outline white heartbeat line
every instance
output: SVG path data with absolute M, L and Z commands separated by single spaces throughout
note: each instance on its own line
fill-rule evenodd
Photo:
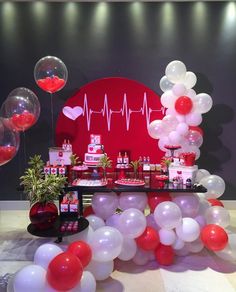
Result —
M 147 99 L 147 95 L 144 91 L 143 102 L 142 107 L 138 110 L 134 110 L 130 108 L 128 108 L 127 97 L 126 93 L 124 93 L 122 109 L 121 107 L 119 110 L 115 110 L 109 109 L 108 102 L 107 94 L 105 94 L 103 107 L 101 110 L 97 111 L 94 110 L 89 108 L 88 103 L 87 95 L 85 92 L 84 96 L 83 115 L 84 116 L 86 116 L 87 123 L 87 127 L 88 131 L 90 130 L 91 122 L 92 115 L 97 114 L 101 114 L 104 118 L 106 115 L 107 123 L 107 128 L 109 132 L 111 128 L 111 119 L 113 114 L 121 114 L 123 118 L 125 115 L 126 123 L 126 130 L 129 131 L 131 115 L 133 113 L 141 113 L 143 117 L 145 114 L 146 120 L 146 126 L 148 130 L 148 126 L 150 123 L 150 119 L 151 113 L 156 112 L 161 112 L 164 116 L 165 110 L 164 106 L 159 109 L 153 109 L 148 107 Z

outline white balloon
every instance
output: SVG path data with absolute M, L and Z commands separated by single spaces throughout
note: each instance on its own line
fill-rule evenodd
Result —
M 147 194 L 144 192 L 121 192 L 120 196 L 119 197 L 119 205 L 122 210 L 125 210 L 131 208 L 135 208 L 143 212 L 147 205 Z
M 76 241 L 84 241 L 88 243 L 90 243 L 92 235 L 94 232 L 93 228 L 90 226 L 87 227 L 87 228 L 79 233 L 72 235 L 69 236 L 65 238 L 65 242 L 69 243 L 68 244 L 73 242 Z
M 191 99 L 195 99 L 194 98 L 196 95 L 196 91 L 192 89 L 188 89 L 187 92 L 186 96 L 190 97 Z
M 159 84 L 162 91 L 164 92 L 168 90 L 171 90 L 174 84 L 168 80 L 169 79 L 165 76 L 164 75 L 161 79 Z
M 194 99 L 194 107 L 195 111 L 203 114 L 207 112 L 212 108 L 213 102 L 211 96 L 205 93 L 199 93 L 201 94 L 197 94 Z
M 160 100 L 162 105 L 166 108 L 174 108 L 175 103 L 177 99 L 177 96 L 174 95 L 172 91 L 173 90 L 168 90 L 162 94 Z
M 183 218 L 182 223 L 176 227 L 176 233 L 179 238 L 186 242 L 190 242 L 194 241 L 199 237 L 200 233 L 200 227 L 196 220 L 193 219 L 188 217 L 184 217 L 186 218 Z
M 134 263 L 141 266 L 147 264 L 149 262 L 150 258 L 150 252 L 140 249 L 137 249 L 137 251 L 135 255 L 132 260 L 133 260 Z
M 200 199 L 199 206 L 198 215 L 203 215 L 205 217 L 206 212 L 211 206 L 211 204 L 204 198 L 199 197 Z M 198 194 L 197 194 L 198 196 L 200 195 Z
M 165 70 L 165 74 L 170 81 L 174 83 L 180 82 L 184 80 L 186 73 L 186 67 L 184 63 L 180 61 L 176 60 L 171 62 L 167 65 L 167 66 Z
M 196 174 L 196 176 L 195 180 L 197 183 L 200 182 L 200 181 L 202 178 L 210 175 L 210 172 L 204 169 L 199 169 Z
M 196 253 L 200 252 L 204 247 L 204 245 L 201 239 L 200 238 L 196 239 L 197 240 L 191 242 L 187 242 L 185 245 L 185 247 L 189 252 Z
M 105 223 L 103 219 L 95 215 L 92 214 L 86 217 L 86 218 L 89 222 L 89 224 L 92 228 L 94 231 L 106 225 L 105 224 Z
M 109 226 L 105 226 L 98 229 L 93 233 L 90 244 L 92 251 L 92 259 L 96 261 L 105 262 L 106 262 L 110 261 L 114 259 L 120 254 L 123 242 L 123 237 L 121 233 L 115 228 Z
M 189 251 L 185 246 L 184 244 L 184 247 L 181 249 L 175 249 L 175 254 L 180 257 L 184 257 L 188 255 L 190 252 Z
M 223 250 L 215 252 L 216 255 L 222 259 L 227 261 L 234 262 L 236 261 L 236 234 L 230 233 L 228 235 L 228 242 L 226 246 Z
M 197 81 L 197 79 L 196 75 L 192 72 L 191 71 L 187 71 L 183 82 L 187 89 L 190 89 L 195 86 L 195 85 Z
M 187 89 L 185 85 L 181 83 L 178 83 L 174 85 L 172 89 L 172 91 L 177 97 L 185 95 L 187 93 Z
M 34 264 L 42 267 L 45 269 L 47 269 L 49 264 L 51 260 L 59 254 L 63 252 L 63 250 L 58 246 L 54 244 L 47 243 L 38 247 L 38 248 L 35 253 L 34 258 Z
M 193 218 L 193 219 L 197 221 L 201 229 L 206 225 L 206 220 L 204 216 L 202 215 L 197 215 L 197 216 Z
M 95 292 L 96 290 L 96 281 L 94 276 L 93 275 L 90 271 L 83 271 L 83 273 L 80 282 L 72 289 L 68 291 L 71 292 Z
M 151 213 L 146 216 L 147 226 L 149 226 L 153 228 L 157 231 L 161 230 L 160 229 L 160 227 L 156 222 L 154 216 L 154 215 L 155 214 Z
M 171 131 L 168 136 L 169 140 L 170 140 L 171 144 L 174 144 L 175 145 L 179 143 L 181 139 L 181 135 L 176 131 Z
M 117 194 L 113 192 L 108 193 L 104 193 L 98 192 L 100 193 L 94 193 L 93 197 L 92 198 L 92 207 L 96 215 L 102 218 L 103 219 L 105 219 L 109 217 L 113 214 L 114 214 L 118 206 L 118 198 Z
M 164 152 L 168 151 L 165 147 L 166 145 L 170 145 L 170 141 L 168 137 L 161 137 L 158 142 L 158 145 L 159 149 L 163 151 Z
M 202 115 L 200 113 L 193 111 L 195 112 L 188 113 L 190 114 L 185 115 L 185 119 L 186 123 L 190 126 L 197 126 L 201 124 L 202 120 Z
M 14 288 L 14 292 L 40 292 L 45 291 L 46 281 L 46 270 L 40 266 L 31 264 L 31 265 L 26 266 L 19 271 L 17 273 L 14 278 L 14 282 L 13 284 Z
M 185 243 L 183 240 L 176 236 L 176 240 L 175 241 L 172 245 L 173 249 L 176 250 L 180 250 L 184 247 Z
M 179 194 L 177 195 L 173 195 L 172 198 L 172 202 L 173 202 L 178 205 L 182 213 L 182 216 L 185 217 L 194 217 L 198 214 L 200 202 L 200 200 L 198 196 L 194 194 Z
M 167 115 L 162 119 L 164 130 L 165 128 L 166 133 L 170 133 L 171 131 L 175 130 L 178 124 L 178 121 L 176 117 L 171 115 Z
M 186 136 L 185 137 L 188 141 L 191 146 L 201 147 L 201 146 L 203 143 L 203 138 L 201 134 L 197 131 L 189 129 L 189 130 Z
M 134 208 L 131 208 L 124 211 L 123 212 L 120 216 L 119 222 L 118 224 L 118 228 L 123 235 L 128 238 L 135 238 L 141 235 L 144 231 L 146 227 L 146 219 L 144 214 L 139 210 Z
M 181 122 L 177 125 L 176 130 L 180 135 L 186 135 L 188 132 L 189 127 L 186 123 L 182 122 Z
M 173 230 L 163 229 L 163 228 L 159 230 L 159 234 L 160 242 L 165 245 L 171 245 L 175 243 L 176 239 L 176 235 L 174 231 Z
M 159 139 L 161 136 L 165 134 L 164 128 L 162 120 L 155 120 L 151 122 L 148 126 L 148 133 L 151 137 L 155 139 Z
M 228 210 L 223 207 L 219 206 L 212 206 L 206 210 L 205 217 L 206 215 L 206 220 L 207 224 L 215 224 L 220 226 L 224 228 L 230 225 L 230 215 Z
M 89 264 L 85 269 L 87 271 L 91 272 L 96 280 L 99 281 L 101 281 L 107 279 L 111 274 L 114 268 L 114 261 L 102 262 L 97 262 L 99 261 L 92 260 Z
M 135 255 L 137 250 L 137 245 L 135 240 L 131 238 L 127 238 L 125 237 L 123 241 L 122 248 L 120 253 L 118 257 L 120 260 L 127 261 L 131 260 Z
M 162 228 L 168 229 L 172 229 L 179 225 L 181 223 L 182 217 L 180 208 L 174 203 L 170 201 L 166 201 L 159 204 L 157 206 L 154 211 L 154 217 L 157 224 Z
M 115 214 L 114 214 L 108 218 L 106 220 L 106 226 L 110 226 L 116 228 L 117 228 L 120 216 L 120 215 L 121 214 L 117 213 Z
M 207 191 L 204 196 L 208 199 L 212 198 L 214 199 L 218 198 L 224 193 L 225 189 L 225 183 L 223 179 L 219 176 L 215 175 L 209 175 L 211 176 L 207 176 L 201 179 L 199 183 L 205 187 L 206 187 Z

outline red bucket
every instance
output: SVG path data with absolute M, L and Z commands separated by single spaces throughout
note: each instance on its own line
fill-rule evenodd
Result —
M 185 152 L 187 153 L 182 153 L 181 156 L 182 157 L 184 161 L 184 165 L 187 166 L 194 166 L 195 164 L 196 154 L 193 152 Z

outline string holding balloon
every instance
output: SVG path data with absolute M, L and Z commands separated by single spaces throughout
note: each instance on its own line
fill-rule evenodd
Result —
M 24 139 L 23 138 L 24 144 L 24 159 L 26 162 L 26 150 L 25 135 L 25 131 L 34 125 L 37 121 L 39 117 L 40 113 L 40 104 L 38 99 L 36 95 L 29 88 L 20 87 L 11 91 L 5 101 L 2 105 L 0 111 L 0 115 L 2 118 L 4 126 L 10 131 L 15 133 L 22 132 Z
M 53 98 L 53 94 L 56 92 L 60 91 L 65 85 L 67 81 L 68 76 L 68 72 L 66 67 L 62 60 L 54 56 L 48 56 L 41 58 L 36 64 L 34 70 L 34 76 L 36 84 L 43 90 L 49 93 L 50 94 L 51 120 L 51 126 L 52 138 L 51 145 L 54 146 L 54 119 Z

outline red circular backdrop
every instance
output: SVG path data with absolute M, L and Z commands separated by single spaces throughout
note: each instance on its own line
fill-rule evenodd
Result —
M 156 119 L 162 119 L 164 115 L 163 109 L 160 101 L 160 97 L 153 91 L 144 85 L 136 81 L 118 77 L 112 77 L 110 78 L 103 78 L 87 84 L 81 88 L 71 97 L 67 101 L 64 106 L 68 106 L 70 111 L 74 114 L 74 107 L 77 107 L 77 118 L 73 120 L 68 118 L 61 112 L 59 115 L 56 128 L 56 143 L 59 147 L 63 143 L 64 139 L 69 139 L 73 148 L 73 152 L 77 154 L 82 161 L 84 158 L 84 153 L 87 152 L 87 147 L 90 142 L 90 134 L 101 134 L 105 152 L 113 160 L 115 165 L 118 152 L 127 152 L 131 160 L 135 160 L 142 156 L 150 156 L 152 162 L 158 162 L 164 153 L 158 149 L 157 141 L 148 135 L 147 127 L 150 122 Z

